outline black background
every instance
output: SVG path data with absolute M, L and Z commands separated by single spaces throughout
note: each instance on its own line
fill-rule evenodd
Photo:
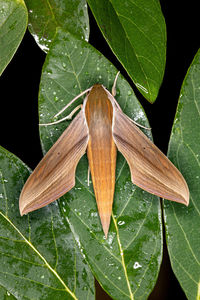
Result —
M 9 65 L 3 73 L 0 79 L 1 103 L 1 127 L 0 144 L 23 160 L 29 167 L 34 168 L 42 157 L 38 131 L 37 101 L 39 84 L 42 66 L 45 59 L 45 55 L 36 44 L 32 36 L 27 31 L 20 46 Z M 157 100 L 153 105 L 146 101 L 135 88 L 132 84 L 134 90 L 145 110 L 151 126 L 155 144 L 166 154 L 171 129 L 176 110 L 177 103 L 182 83 L 188 68 L 192 61 L 200 45 L 200 37 L 199 33 L 200 23 L 198 1 L 192 0 L 188 2 L 183 1 L 179 2 L 180 6 L 174 1 L 161 0 L 161 6 L 166 21 L 167 29 L 167 58 L 165 75 L 163 81 Z M 164 261 L 162 265 L 158 282 L 152 294 L 149 299 L 153 300 L 178 299 L 185 300 L 186 298 L 170 267 L 168 256 L 165 249 L 164 254 Z M 127 79 L 131 83 L 125 72 L 112 53 L 102 37 L 100 32 L 97 27 L 95 21 L 90 14 L 91 19 L 90 23 L 91 27 L 90 43 L 102 52 L 121 72 Z M 97 291 L 97 299 L 111 299 L 98 288 Z M 184 256 L 184 250 L 181 246 Z

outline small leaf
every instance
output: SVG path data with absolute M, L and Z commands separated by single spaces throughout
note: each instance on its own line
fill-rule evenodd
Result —
M 59 201 L 62 211 L 70 226 L 79 247 L 101 285 L 114 299 L 146 299 L 153 288 L 159 271 L 162 253 L 162 237 L 160 203 L 158 198 L 143 191 L 132 184 L 128 165 L 122 156 L 118 153 L 115 196 L 112 219 L 107 240 L 105 240 L 99 218 L 96 202 L 93 191 L 92 182 L 88 188 L 87 183 L 88 164 L 86 154 L 79 163 L 76 172 L 76 186 Z M 69 34 L 59 30 L 48 54 L 44 66 L 41 80 L 39 101 L 40 123 L 49 123 L 54 115 L 78 94 L 96 83 L 102 83 L 107 89 L 111 90 L 117 71 L 102 55 L 86 42 L 77 39 Z M 142 109 L 127 82 L 120 75 L 117 84 L 117 93 L 116 98 L 125 113 L 139 123 L 148 126 L 148 122 Z M 45 153 L 52 146 L 70 122 L 66 121 L 52 126 L 40 126 L 42 146 Z M 66 113 L 66 115 L 73 109 L 73 105 Z M 78 100 L 74 107 L 82 101 Z
M 164 201 L 164 209 L 166 232 L 168 248 L 171 262 L 173 270 L 186 294 L 188 299 L 200 299 L 200 268 L 199 264 L 200 258 L 200 241 L 199 237 L 200 219 L 200 190 L 199 186 L 200 174 L 200 91 L 200 51 L 198 51 L 189 69 L 182 86 L 176 115 L 169 146 L 169 157 L 173 162 L 177 166 L 184 176 L 188 184 L 190 192 L 190 203 L 188 207 L 183 206 L 175 203 Z
M 18 47 L 24 35 L 27 26 L 28 16 L 26 8 L 24 4 L 23 0 L 0 0 L 0 76 L 12 58 Z
M 1 163 L 0 168 L 0 241 L 0 285 L 10 294 L 19 299 L 94 299 L 93 279 L 88 268 L 76 247 L 71 233 L 68 226 L 64 221 L 60 214 L 58 206 L 56 202 L 52 205 L 24 217 L 19 216 L 18 198 L 23 185 L 30 172 L 26 166 L 16 157 L 4 149 L 0 147 L 0 159 Z
M 149 0 L 128 0 L 124 1 L 118 0 L 104 0 L 100 1 L 92 0 L 88 0 L 89 5 L 103 34 L 112 50 L 126 70 L 136 86 L 146 99 L 153 103 L 157 96 L 163 77 L 165 65 L 166 47 L 166 31 L 164 19 L 160 7 L 159 1 Z
M 88 17 L 86 0 L 55 0 L 51 1 L 41 0 L 25 0 L 29 13 L 29 29 L 36 41 L 43 51 L 47 52 L 49 49 L 52 40 L 56 32 L 56 28 L 59 27 L 77 36 L 78 38 L 88 40 L 89 38 L 89 21 Z

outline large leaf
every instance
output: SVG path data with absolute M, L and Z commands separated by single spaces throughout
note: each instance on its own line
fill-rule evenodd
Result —
M 115 299 L 146 299 L 151 291 L 156 281 L 160 265 L 162 253 L 162 242 L 160 204 L 158 198 L 143 191 L 132 184 L 128 165 L 122 156 L 118 154 L 116 178 L 116 187 L 112 219 L 107 241 L 105 240 L 99 218 L 92 186 L 87 187 L 87 179 L 88 165 L 86 155 L 81 159 L 76 172 L 76 186 L 61 199 L 60 203 L 63 214 L 68 221 L 77 243 L 98 280 L 105 290 Z M 95 83 L 101 83 L 110 90 L 117 72 L 115 68 L 98 52 L 87 43 L 76 39 L 63 31 L 59 31 L 47 56 L 43 70 L 41 82 L 39 107 L 40 111 L 40 123 L 50 122 L 52 117 L 67 103 L 78 94 Z M 149 126 L 142 109 L 127 82 L 120 75 L 117 85 L 117 100 L 126 114 L 141 124 Z M 41 127 L 41 139 L 44 152 L 49 149 L 69 124 L 69 122 L 64 122 L 53 126 Z M 76 105 L 82 101 L 78 100 Z
M 189 299 L 200 299 L 200 237 L 199 233 L 200 223 L 200 188 L 199 184 L 200 172 L 200 88 L 200 50 L 195 57 L 184 80 L 181 90 L 177 111 L 170 140 L 169 155 L 170 159 L 176 164 L 184 176 L 188 184 L 190 192 L 190 203 L 188 207 L 182 206 L 178 204 L 164 201 L 164 210 L 167 240 L 168 248 L 172 267 L 183 289 Z
M 87 0 L 101 30 L 109 45 L 134 82 L 137 87 L 140 91 L 150 102 L 154 102 L 157 96 L 164 72 L 166 51 L 166 33 L 165 24 L 158 0 L 128 0 L 124 1 L 118 0 L 100 0 Z
M 89 36 L 89 22 L 88 17 L 86 0 L 53 0 L 49 1 L 45 0 L 25 0 L 25 2 L 29 11 L 29 28 L 39 46 L 45 51 L 48 51 L 52 40 L 54 37 L 57 27 L 60 27 L 82 39 L 88 40 Z
M 30 173 L 27 167 L 16 157 L 4 149 L 0 147 L 0 196 L 1 200 L 0 205 L 0 287 L 1 285 L 0 295 L 12 295 L 17 299 L 94 299 L 94 295 L 93 280 L 88 268 L 76 247 L 72 235 L 68 226 L 61 216 L 56 201 L 54 204 L 47 207 L 30 215 L 22 217 L 19 214 L 18 201 L 19 195 L 25 180 Z
M 26 29 L 28 16 L 26 8 L 24 4 L 23 0 L 0 0 L 0 76 L 3 71 L 8 64 L 12 58 L 18 47 L 22 39 Z

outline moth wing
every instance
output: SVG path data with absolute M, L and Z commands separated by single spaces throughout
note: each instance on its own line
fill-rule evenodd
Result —
M 47 153 L 27 180 L 23 188 L 20 196 L 19 205 L 21 215 L 40 208 L 54 201 L 71 189 L 75 184 L 75 173 L 76 167 L 80 159 L 86 151 L 89 136 L 88 129 L 83 111 L 81 110 L 60 137 L 57 141 Z
M 143 189 L 153 194 L 157 195 L 166 199 L 182 203 L 188 206 L 189 202 L 189 192 L 187 184 L 179 171 L 169 160 L 146 136 L 142 131 L 138 129 L 122 111 L 116 108 L 113 121 L 113 137 L 118 149 L 126 159 L 130 168 L 132 182 Z

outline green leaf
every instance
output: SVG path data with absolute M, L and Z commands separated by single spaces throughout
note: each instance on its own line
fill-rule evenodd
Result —
M 61 209 L 70 226 L 79 247 L 101 285 L 114 299 L 146 299 L 153 288 L 159 271 L 162 253 L 162 237 L 160 203 L 158 198 L 143 191 L 132 184 L 128 166 L 122 155 L 118 154 L 116 176 L 116 185 L 112 219 L 107 240 L 105 240 L 100 222 L 93 190 L 92 184 L 88 187 L 87 182 L 88 164 L 86 155 L 80 160 L 76 172 L 76 186 L 60 200 Z M 54 115 L 78 94 L 96 83 L 100 83 L 111 90 L 117 71 L 100 53 L 87 43 L 79 40 L 62 31 L 58 31 L 45 62 L 41 79 L 39 108 L 40 114 L 40 123 L 49 123 Z M 148 126 L 148 122 L 144 113 L 129 85 L 120 75 L 117 84 L 117 93 L 116 98 L 125 113 L 139 123 Z M 52 146 L 70 122 L 66 121 L 52 126 L 40 127 L 42 144 L 44 153 Z M 72 109 L 73 105 L 66 113 L 66 116 Z M 75 106 L 83 100 L 78 100 Z
M 0 285 L 10 294 L 19 299 L 94 299 L 93 280 L 87 266 L 80 255 L 68 226 L 60 214 L 58 206 L 56 202 L 45 208 L 23 217 L 19 215 L 18 201 L 20 192 L 26 179 L 30 173 L 29 169 L 16 157 L 4 149 L 0 148 L 0 208 L 0 263 L 1 267 L 0 272 Z
M 56 28 L 59 27 L 77 36 L 78 38 L 88 40 L 89 38 L 89 21 L 88 17 L 86 0 L 54 0 L 50 1 L 44 0 L 25 0 L 29 13 L 29 29 L 36 41 L 43 51 L 47 52 L 53 39 L 56 32 Z
M 0 299 L 7 300 L 16 300 L 16 298 L 9 293 L 4 287 L 0 286 Z
M 200 241 L 199 237 L 200 219 L 200 189 L 199 185 L 200 171 L 200 135 L 199 131 L 200 125 L 200 51 L 198 51 L 189 69 L 182 86 L 176 115 L 169 146 L 169 157 L 182 173 L 188 184 L 190 192 L 190 203 L 188 207 L 167 201 L 164 201 L 164 209 L 166 232 L 167 241 L 170 258 L 173 270 L 188 298 L 189 299 L 200 299 L 200 267 L 199 263 L 200 259 Z
M 12 58 L 18 47 L 24 35 L 27 25 L 28 16 L 26 8 L 23 0 L 0 0 L 0 76 Z
M 165 23 L 158 0 L 128 0 L 124 1 L 118 0 L 104 0 L 100 1 L 94 0 L 88 0 L 89 5 L 104 36 L 112 50 L 123 66 L 139 90 L 147 100 L 153 103 L 157 96 L 163 77 L 165 65 L 166 49 L 166 32 Z

